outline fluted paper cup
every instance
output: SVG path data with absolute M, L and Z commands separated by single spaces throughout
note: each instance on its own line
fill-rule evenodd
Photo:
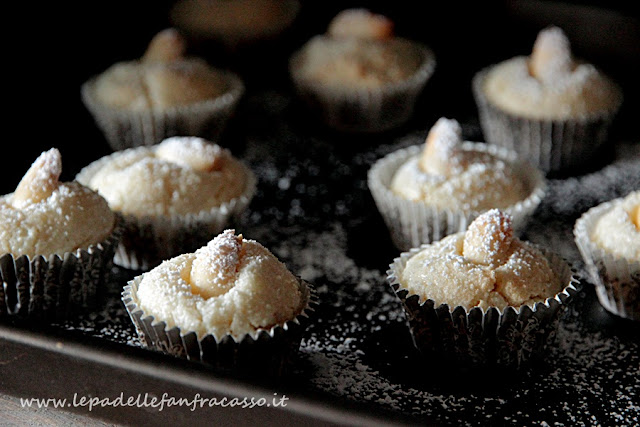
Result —
M 257 180 L 253 173 L 246 165 L 242 164 L 247 181 L 243 193 L 232 199 L 210 209 L 183 215 L 159 216 L 137 216 L 130 214 L 122 214 L 123 220 L 123 229 L 122 237 L 115 254 L 114 262 L 119 266 L 133 270 L 143 271 L 148 270 L 158 265 L 164 260 L 171 258 L 182 253 L 191 252 L 204 245 L 226 228 L 246 210 L 255 194 Z M 81 170 L 76 177 L 77 181 L 85 185 L 89 183 L 94 175 L 118 153 L 97 160 Z
M 213 142 L 217 141 L 225 128 L 228 121 L 234 112 L 245 90 L 242 80 L 234 73 L 227 71 L 219 71 L 227 85 L 227 89 L 224 93 L 217 97 L 190 104 L 182 105 L 164 109 L 150 109 L 142 111 L 136 111 L 108 106 L 102 103 L 96 98 L 95 89 L 97 76 L 84 83 L 81 88 L 82 101 L 93 117 L 112 149 L 116 151 L 133 147 L 154 145 L 169 137 L 181 135 L 199 136 Z
M 390 264 L 387 279 L 393 290 L 401 302 L 407 318 L 414 344 L 425 358 L 469 366 L 498 366 L 516 369 L 524 367 L 545 356 L 547 348 L 555 338 L 559 316 L 575 293 L 578 280 L 570 265 L 562 258 L 548 251 L 543 251 L 553 270 L 565 285 L 562 291 L 531 306 L 525 305 L 518 307 L 509 306 L 504 309 L 492 307 L 486 310 L 476 307 L 470 309 L 460 306 L 453 306 L 430 299 L 425 300 L 403 288 L 398 278 L 409 259 L 425 247 L 425 245 L 403 253 Z
M 253 332 L 237 337 L 229 334 L 221 336 L 207 335 L 200 337 L 193 331 L 182 330 L 177 326 L 169 328 L 165 322 L 147 314 L 138 304 L 137 292 L 142 276 L 138 276 L 127 283 L 122 294 L 122 299 L 143 345 L 148 348 L 185 359 L 203 363 L 215 368 L 242 373 L 248 373 L 273 377 L 286 374 L 295 353 L 298 349 L 305 329 L 308 325 L 315 306 L 319 303 L 311 285 L 299 279 L 305 300 L 305 306 L 295 318 L 270 328 L 259 328 Z
M 521 158 L 527 159 L 546 173 L 576 170 L 597 158 L 607 139 L 609 129 L 622 103 L 622 92 L 618 87 L 618 99 L 611 109 L 564 120 L 548 120 L 523 117 L 503 110 L 489 101 L 483 88 L 490 67 L 477 73 L 473 78 L 472 87 L 484 136 L 487 142 L 516 151 Z
M 395 151 L 380 159 L 372 166 L 368 173 L 368 185 L 377 207 L 387 226 L 395 246 L 401 250 L 407 250 L 413 247 L 439 240 L 448 235 L 464 230 L 482 211 L 466 211 L 436 207 L 420 201 L 408 200 L 394 193 L 390 187 L 393 178 L 397 170 L 410 159 L 419 155 L 423 146 L 417 145 Z M 546 191 L 546 182 L 542 173 L 536 168 L 529 164 L 517 161 L 517 156 L 515 152 L 497 146 L 480 143 L 466 142 L 461 146 L 465 150 L 469 150 L 488 153 L 517 166 L 513 169 L 518 173 L 528 190 L 528 197 L 517 203 L 502 210 L 513 217 L 514 227 L 518 233 L 525 228 L 529 218 L 540 203 Z
M 435 70 L 436 62 L 434 53 L 427 47 L 414 41 L 404 40 L 406 44 L 411 44 L 416 53 L 422 60 L 420 65 L 411 77 L 398 83 L 386 84 L 376 88 L 345 88 L 333 87 L 305 77 L 301 66 L 305 52 L 300 50 L 291 57 L 289 64 L 290 75 L 299 96 L 316 116 L 328 126 L 340 131 L 353 132 L 379 132 L 397 127 L 409 120 L 413 113 L 416 102 L 425 85 Z
M 621 317 L 640 321 L 640 262 L 615 256 L 601 248 L 591 240 L 590 236 L 599 218 L 615 206 L 618 201 L 614 200 L 599 205 L 588 210 L 576 222 L 574 228 L 575 242 L 585 262 L 586 268 L 595 287 L 598 298 L 602 306 L 610 312 Z
M 0 288 L 0 318 L 10 317 L 33 320 L 59 321 L 97 309 L 103 302 L 105 287 L 109 281 L 115 251 L 123 230 L 121 218 L 116 214 L 116 222 L 110 235 L 100 242 L 62 254 L 42 255 L 31 257 L 26 255 L 16 256 L 10 253 L 0 256 L 0 274 L 3 284 Z

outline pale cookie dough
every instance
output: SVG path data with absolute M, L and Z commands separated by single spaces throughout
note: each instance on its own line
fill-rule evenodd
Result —
M 332 87 L 351 88 L 376 88 L 385 85 L 405 81 L 416 72 L 423 60 L 417 53 L 412 43 L 393 36 L 393 23 L 386 17 L 372 13 L 364 9 L 348 9 L 338 14 L 331 22 L 325 35 L 313 38 L 303 47 L 300 74 L 307 80 Z
M 510 216 L 495 209 L 486 212 L 478 217 L 469 227 L 467 231 L 448 236 L 428 246 L 409 259 L 404 270 L 400 273 L 398 278 L 402 287 L 419 296 L 421 300 L 432 299 L 437 305 L 445 303 L 451 307 L 460 306 L 470 309 L 477 306 L 486 309 L 493 306 L 502 309 L 508 306 L 519 307 L 523 305 L 532 305 L 554 296 L 562 290 L 562 285 L 544 255 L 536 248 L 514 236 Z
M 636 191 L 631 193 L 605 213 L 598 219 L 593 229 L 591 236 L 591 240 L 599 247 L 605 251 L 619 258 L 624 258 L 633 262 L 640 262 L 640 191 Z
M 38 157 L 19 183 L 15 192 L 0 197 L 0 254 L 10 253 L 16 256 L 25 255 L 32 257 L 39 255 L 63 254 L 101 242 L 113 231 L 116 219 L 104 198 L 94 191 L 76 182 L 63 183 L 58 180 L 62 170 L 61 154 L 57 149 L 53 148 Z
M 184 56 L 185 48 L 184 40 L 175 30 L 169 29 L 161 32 L 152 39 L 147 50 L 141 60 L 122 62 L 113 65 L 99 76 L 95 82 L 95 97 L 100 103 L 115 108 L 133 111 L 158 110 L 166 110 L 174 107 L 191 104 L 218 97 L 228 89 L 223 76 L 204 61 L 196 58 L 188 58 Z
M 457 121 L 440 118 L 430 131 L 421 155 L 411 158 L 397 170 L 392 180 L 390 188 L 396 194 L 406 199 L 423 202 L 430 205 L 442 208 L 479 211 L 494 208 L 506 208 L 523 200 L 528 196 L 526 185 L 509 163 L 488 153 L 466 150 L 462 146 L 461 128 Z
M 161 216 L 182 215 L 210 210 L 241 195 L 245 190 L 248 178 L 245 167 L 226 150 L 201 138 L 191 137 L 171 137 L 154 146 L 130 149 L 112 155 L 110 161 L 105 161 L 97 171 L 87 179 L 86 185 L 95 190 L 105 197 L 113 210 L 137 216 Z
M 483 88 L 486 97 L 491 103 L 508 112 L 530 118 L 539 119 L 568 119 L 610 110 L 616 107 L 619 101 L 619 90 L 613 82 L 592 65 L 575 60 L 572 56 L 569 41 L 561 29 L 556 27 L 550 27 L 540 32 L 534 45 L 531 57 L 519 56 L 505 61 L 492 67 L 486 77 Z
M 167 322 L 167 330 L 177 325 L 183 333 L 195 331 L 199 338 L 211 333 L 218 341 L 227 334 L 239 338 L 260 328 L 267 329 L 293 319 L 302 312 L 307 303 L 304 290 L 304 283 L 298 279 L 269 251 L 256 241 L 243 239 L 241 235 L 236 236 L 234 230 L 227 230 L 194 253 L 184 254 L 164 262 L 149 272 L 144 274 L 137 291 L 137 303 L 146 315 L 154 316 L 157 321 Z
M 347 38 L 374 39 L 384 40 L 394 36 L 394 23 L 388 18 L 382 15 L 373 13 L 366 9 L 358 8 L 343 10 L 334 17 L 329 24 L 327 32 L 330 36 L 338 38 L 342 37 Z

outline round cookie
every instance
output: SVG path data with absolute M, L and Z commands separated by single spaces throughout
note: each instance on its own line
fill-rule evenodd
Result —
M 350 132 L 378 132 L 396 127 L 409 120 L 419 95 L 435 68 L 435 56 L 429 48 L 415 41 L 395 36 L 393 22 L 387 18 L 364 9 L 347 9 L 335 16 L 328 26 L 326 33 L 313 37 L 291 56 L 289 63 L 290 74 L 299 96 L 320 120 L 333 129 Z
M 124 216 L 125 232 L 115 260 L 121 266 L 137 270 L 146 270 L 157 265 L 162 261 L 185 252 L 192 251 L 206 243 L 246 209 L 255 193 L 256 181 L 254 174 L 243 163 L 232 156 L 229 151 L 199 137 L 171 137 L 152 147 L 137 147 L 117 152 L 97 160 L 81 170 L 75 179 L 96 190 L 106 198 L 111 208 Z
M 470 309 L 476 306 L 484 308 L 495 307 L 503 309 L 508 306 L 519 307 L 523 305 L 533 305 L 557 294 L 564 286 L 552 270 L 547 260 L 539 250 L 514 236 L 511 217 L 494 208 L 481 215 L 472 222 L 467 231 L 449 236 L 415 254 L 407 263 L 399 278 L 400 285 L 411 293 L 419 296 L 421 300 L 432 299 L 438 304 L 445 303 L 452 307 L 460 306 Z
M 22 179 L 14 192 L 0 197 L 0 253 L 29 256 L 57 254 L 61 256 L 66 252 L 72 252 L 79 248 L 85 248 L 102 241 L 113 232 L 116 222 L 116 217 L 104 198 L 94 191 L 76 182 L 63 183 L 58 180 L 62 170 L 62 162 L 60 152 L 53 148 L 38 157 Z

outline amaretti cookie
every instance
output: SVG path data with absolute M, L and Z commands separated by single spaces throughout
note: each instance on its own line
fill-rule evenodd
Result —
M 546 186 L 542 172 L 529 164 L 518 161 L 516 153 L 497 146 L 463 141 L 460 124 L 453 119 L 440 118 L 429 131 L 425 144 L 395 151 L 376 162 L 369 171 L 368 184 L 377 206 L 389 229 L 395 245 L 403 250 L 440 239 L 449 234 L 464 230 L 474 218 L 484 211 L 493 208 L 503 209 L 514 217 L 515 226 L 519 231 L 525 226 L 528 218 L 539 204 L 544 194 Z
M 465 363 L 519 367 L 543 355 L 547 345 L 554 336 L 560 309 L 575 291 L 576 280 L 569 265 L 561 258 L 521 240 L 515 236 L 511 216 L 495 208 L 477 217 L 465 231 L 448 236 L 439 241 L 416 248 L 402 254 L 391 263 L 387 278 L 404 307 L 416 347 L 427 357 L 442 358 Z
M 238 47 L 253 44 L 261 41 L 275 38 L 286 30 L 293 22 L 297 16 L 300 9 L 300 0 L 180 0 L 175 3 L 170 12 L 170 18 L 173 24 L 194 41 L 204 41 L 213 40 L 232 50 Z
M 238 76 L 229 71 L 213 68 L 202 59 L 185 56 L 186 45 L 181 35 L 175 29 L 168 29 L 159 33 L 152 39 L 146 52 L 139 60 L 119 62 L 82 85 L 82 99 L 114 150 L 157 143 L 169 136 L 180 135 L 199 136 L 214 140 L 219 137 L 244 92 L 244 85 Z
M 200 247 L 225 228 L 231 220 L 247 207 L 255 193 L 256 181 L 254 174 L 241 162 L 232 156 L 229 151 L 201 138 L 193 137 L 171 137 L 154 146 L 133 148 L 117 152 L 96 161 L 82 169 L 76 179 L 104 196 L 113 210 L 122 214 L 125 224 L 125 232 L 115 258 L 117 264 L 131 269 L 146 270 L 173 256 Z
M 598 297 L 601 303 L 608 311 L 625 318 L 640 320 L 640 191 L 635 191 L 624 197 L 603 203 L 588 210 L 576 222 L 574 228 L 575 241 L 584 260 L 591 279 L 595 285 Z
M 559 27 L 549 27 L 539 33 L 530 56 L 518 56 L 486 68 L 474 76 L 473 88 L 486 141 L 515 150 L 523 158 L 528 158 L 545 172 L 576 169 L 593 159 L 606 141 L 609 127 L 621 105 L 623 97 L 619 86 L 594 66 L 573 57 L 568 38 Z
M 76 182 L 60 182 L 59 178 L 62 171 L 62 159 L 59 151 L 53 148 L 39 156 L 24 176 L 14 192 L 0 197 L 0 272 L 4 286 L 0 286 L 0 317 L 12 315 L 28 318 L 62 319 L 95 307 L 108 279 L 114 253 L 121 232 L 120 219 L 109 207 L 105 199 L 94 191 Z
M 256 241 L 244 239 L 233 230 L 226 230 L 194 253 L 184 254 L 169 260 L 129 282 L 123 293 L 123 300 L 144 345 L 165 352 L 218 367 L 243 370 L 271 375 L 282 373 L 291 357 L 299 346 L 303 331 L 315 303 L 310 285 L 295 276 L 267 249 Z
M 289 69 L 293 82 L 301 98 L 320 119 L 330 127 L 344 131 L 369 132 L 386 130 L 401 125 L 410 118 L 419 95 L 435 68 L 435 56 L 431 50 L 418 42 L 395 36 L 393 22 L 387 18 L 364 9 L 348 9 L 340 13 L 330 22 L 326 34 L 316 36 L 307 42 L 290 58 Z

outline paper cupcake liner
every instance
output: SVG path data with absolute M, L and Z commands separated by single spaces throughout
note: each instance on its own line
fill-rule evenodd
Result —
M 530 306 L 510 307 L 501 310 L 492 306 L 486 311 L 479 307 L 468 309 L 461 306 L 451 307 L 447 304 L 439 304 L 430 298 L 421 303 L 419 295 L 411 294 L 399 284 L 398 273 L 403 271 L 409 259 L 425 247 L 423 246 L 404 253 L 393 261 L 387 273 L 387 280 L 401 302 L 406 315 L 415 347 L 427 358 L 453 364 L 486 367 L 497 366 L 517 369 L 545 357 L 547 347 L 554 341 L 561 312 L 576 292 L 576 287 L 579 283 L 574 271 L 564 259 L 546 250 L 542 250 L 554 271 L 567 286 L 560 292 L 554 296 Z
M 81 92 L 83 103 L 90 112 L 112 149 L 116 151 L 132 147 L 154 145 L 169 137 L 185 135 L 202 137 L 214 142 L 219 138 L 229 119 L 235 111 L 237 105 L 245 91 L 243 82 L 236 74 L 227 71 L 221 72 L 228 86 L 227 91 L 218 97 L 193 104 L 178 106 L 163 110 L 150 109 L 146 111 L 135 111 L 114 108 L 100 103 L 95 96 L 95 88 L 96 76 L 82 85 Z
M 94 310 L 101 304 L 104 297 L 105 285 L 109 282 L 113 261 L 114 253 L 123 230 L 121 217 L 117 216 L 113 232 L 101 242 L 60 255 L 54 254 L 47 257 L 41 255 L 30 257 L 26 255 L 18 256 L 8 253 L 0 257 L 0 274 L 2 282 L 0 289 L 0 319 L 7 317 L 34 320 L 56 321 L 70 318 L 76 315 Z
M 303 334 L 318 303 L 316 294 L 311 285 L 299 278 L 301 286 L 305 293 L 306 305 L 294 319 L 267 329 L 258 329 L 253 333 L 238 337 L 227 335 L 217 338 L 210 334 L 200 338 L 192 331 L 183 331 L 177 326 L 169 328 L 165 322 L 146 314 L 137 302 L 137 292 L 142 276 L 137 276 L 126 285 L 122 294 L 122 300 L 132 320 L 143 346 L 184 359 L 200 362 L 219 369 L 269 376 L 280 376 L 286 373 L 300 345 Z
M 390 153 L 376 162 L 368 172 L 368 185 L 378 209 L 387 225 L 393 242 L 399 250 L 408 250 L 419 245 L 439 240 L 448 235 L 465 230 L 474 219 L 483 212 L 479 211 L 465 211 L 435 207 L 419 201 L 408 200 L 394 193 L 390 188 L 393 177 L 402 164 L 421 153 L 422 145 L 417 145 Z M 488 153 L 518 166 L 515 170 L 521 177 L 530 191 L 527 198 L 502 210 L 512 215 L 515 232 L 521 232 L 526 227 L 528 220 L 542 200 L 546 191 L 546 182 L 542 173 L 531 165 L 517 161 L 517 153 L 498 146 L 481 143 L 465 142 L 462 149 Z
M 190 252 L 204 245 L 226 228 L 248 207 L 256 191 L 256 178 L 252 171 L 243 164 L 244 171 L 247 181 L 243 193 L 237 197 L 208 210 L 193 214 L 165 216 L 146 216 L 140 217 L 129 214 L 122 214 L 124 225 L 121 241 L 116 251 L 114 261 L 118 265 L 128 269 L 142 271 L 148 270 L 158 265 L 163 261 L 182 253 Z M 78 182 L 87 185 L 95 173 L 114 156 L 119 153 L 115 153 L 94 162 L 80 171 L 76 178 Z
M 405 40 L 413 45 L 418 53 L 423 59 L 421 64 L 412 77 L 399 83 L 385 85 L 379 88 L 361 89 L 352 88 L 348 89 L 334 88 L 306 78 L 301 72 L 302 51 L 296 52 L 290 59 L 289 68 L 290 74 L 298 95 L 306 104 L 326 125 L 339 131 L 354 132 L 376 132 L 395 128 L 408 121 L 411 116 L 420 93 L 435 70 L 436 62 L 434 53 L 427 47 L 417 42 Z
M 616 257 L 597 246 L 590 238 L 591 233 L 600 217 L 611 209 L 618 202 L 614 200 L 599 205 L 588 210 L 576 222 L 574 228 L 575 242 L 585 262 L 586 269 L 595 287 L 598 298 L 602 306 L 608 311 L 618 316 L 635 320 L 640 320 L 640 262 Z
M 508 113 L 489 102 L 484 93 L 483 86 L 489 67 L 474 75 L 472 89 L 478 110 L 480 122 L 486 141 L 516 151 L 521 158 L 527 159 L 546 173 L 577 169 L 598 157 L 607 138 L 610 126 L 622 103 L 622 93 L 619 89 L 619 101 L 611 110 L 566 120 L 551 120 L 527 118 Z

